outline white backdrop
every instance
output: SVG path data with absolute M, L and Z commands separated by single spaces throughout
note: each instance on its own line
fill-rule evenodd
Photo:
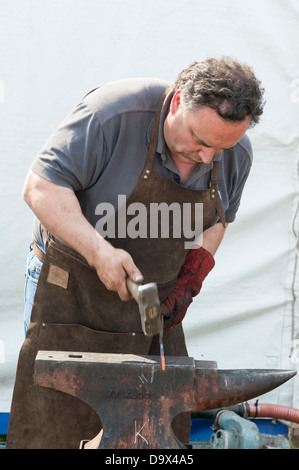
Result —
M 0 232 L 1 241 L 0 324 L 0 412 L 9 412 L 18 354 L 24 337 L 22 310 L 25 261 L 31 238 L 32 213 L 21 199 L 22 185 L 30 164 L 47 137 L 66 115 L 87 92 L 103 82 L 122 78 L 150 76 L 174 80 L 180 71 L 194 61 L 213 55 L 232 55 L 252 65 L 265 86 L 267 103 L 261 124 L 250 132 L 255 155 L 253 168 L 245 192 L 237 220 L 232 224 L 216 257 L 216 267 L 207 279 L 200 295 L 192 305 L 185 323 L 186 337 L 190 355 L 198 359 L 216 360 L 220 368 L 295 368 L 299 362 L 298 299 L 299 284 L 297 267 L 298 253 L 299 73 L 299 0 L 130 0 L 0 0 L 0 199 L 1 203 Z M 297 378 L 260 400 L 299 407 L 299 387 Z

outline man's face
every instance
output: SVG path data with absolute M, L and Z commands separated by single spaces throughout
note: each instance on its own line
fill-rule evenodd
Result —
M 214 109 L 206 107 L 201 107 L 193 111 L 184 110 L 180 103 L 180 90 L 178 90 L 173 97 L 170 106 L 169 111 L 164 123 L 164 137 L 169 150 L 174 159 L 178 159 L 183 163 L 189 164 L 200 163 L 210 163 L 214 155 L 219 154 L 222 150 L 229 149 L 235 146 L 247 130 L 250 124 L 250 116 L 241 122 L 233 123 L 223 120 Z

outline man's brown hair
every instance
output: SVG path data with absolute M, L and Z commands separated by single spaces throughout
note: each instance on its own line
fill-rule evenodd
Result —
M 216 58 L 209 58 L 200 62 L 195 62 L 181 72 L 178 77 L 175 83 L 175 91 L 181 89 L 181 102 L 183 107 L 190 111 L 195 109 L 199 106 L 205 106 L 214 109 L 222 118 L 233 122 L 242 121 L 248 116 L 252 117 L 250 127 L 258 123 L 263 112 L 264 103 L 263 98 L 264 90 L 260 82 L 256 77 L 251 67 L 238 61 L 231 57 L 223 56 Z

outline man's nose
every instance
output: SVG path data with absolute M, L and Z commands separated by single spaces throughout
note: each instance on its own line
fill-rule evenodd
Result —
M 198 153 L 202 162 L 206 164 L 209 164 L 216 153 L 215 149 L 213 148 L 201 148 Z

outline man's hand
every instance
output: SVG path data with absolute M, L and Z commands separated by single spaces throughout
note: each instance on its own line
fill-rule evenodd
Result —
M 191 304 L 193 297 L 200 292 L 204 279 L 213 268 L 215 264 L 214 256 L 224 236 L 228 224 L 223 227 L 222 223 L 218 223 L 208 229 L 203 233 L 202 246 L 194 245 L 187 255 L 184 263 L 179 273 L 178 278 L 173 290 L 163 303 L 161 307 L 163 315 L 165 316 L 164 328 L 168 328 L 181 322 L 185 316 L 189 305 Z
M 130 277 L 134 282 L 139 283 L 143 282 L 143 277 L 141 273 L 134 263 L 132 257 L 124 250 L 115 248 L 107 242 L 101 239 L 99 248 L 95 252 L 93 260 L 89 262 L 96 270 L 99 277 L 108 290 L 117 292 L 121 300 L 125 301 L 130 299 L 132 296 L 127 289 L 126 278 Z
M 187 255 L 184 263 L 179 273 L 177 281 L 172 291 L 162 304 L 161 308 L 165 319 L 164 324 L 166 329 L 167 329 L 181 322 L 185 317 L 187 310 L 193 299 L 200 291 L 204 280 L 209 273 L 213 268 L 215 264 L 214 258 L 208 251 L 201 247 L 198 249 L 191 249 Z

